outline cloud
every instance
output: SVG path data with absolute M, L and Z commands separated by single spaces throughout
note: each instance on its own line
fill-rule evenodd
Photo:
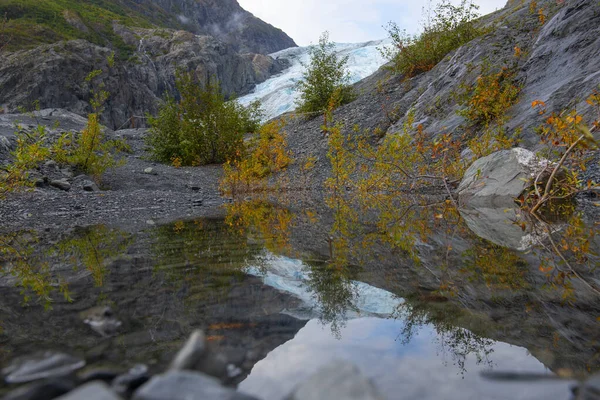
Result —
M 390 21 L 394 21 L 410 32 L 415 32 L 419 30 L 423 6 L 429 1 L 425 0 L 374 0 L 367 2 L 363 0 L 290 0 L 285 1 L 277 0 L 238 0 L 241 6 L 263 20 L 283 30 L 289 35 L 300 45 L 306 45 L 317 42 L 320 34 L 326 30 L 330 32 L 331 39 L 338 42 L 360 42 L 379 39 L 386 37 L 386 32 L 383 27 Z M 504 6 L 507 0 L 481 0 L 476 3 L 481 6 L 480 13 L 486 14 Z

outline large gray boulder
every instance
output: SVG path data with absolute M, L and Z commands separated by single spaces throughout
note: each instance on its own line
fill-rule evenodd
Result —
M 346 361 L 338 360 L 324 367 L 308 379 L 297 386 L 291 394 L 285 400 L 329 400 L 333 399 L 348 400 L 379 400 L 383 399 L 371 381 L 361 373 L 355 365 Z
M 522 148 L 515 148 L 508 150 L 499 151 L 477 160 L 471 166 L 466 172 L 458 189 L 460 206 L 468 208 L 514 208 L 515 200 L 530 188 L 538 175 L 550 165 L 548 160 L 538 158 L 533 152 Z

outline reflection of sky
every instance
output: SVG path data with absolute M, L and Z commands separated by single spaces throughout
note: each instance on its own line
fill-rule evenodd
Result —
M 297 383 L 307 378 L 320 367 L 335 359 L 349 360 L 357 365 L 363 373 L 373 379 L 378 389 L 389 399 L 448 399 L 558 399 L 565 400 L 569 398 L 568 384 L 563 382 L 521 383 L 490 382 L 479 377 L 478 372 L 489 368 L 489 364 L 478 364 L 475 356 L 468 356 L 465 363 L 466 373 L 461 374 L 459 369 L 453 365 L 450 355 L 444 353 L 437 342 L 434 327 L 424 325 L 407 345 L 403 345 L 398 336 L 404 325 L 402 321 L 376 318 L 362 318 L 349 321 L 341 331 L 341 339 L 335 339 L 328 326 L 324 326 L 316 320 L 312 320 L 290 341 L 275 349 L 263 360 L 256 364 L 248 377 L 239 387 L 241 391 L 266 399 L 281 399 L 292 390 Z M 493 353 L 489 356 L 495 370 L 522 371 L 546 373 L 546 368 L 523 348 L 497 342 L 492 345 Z

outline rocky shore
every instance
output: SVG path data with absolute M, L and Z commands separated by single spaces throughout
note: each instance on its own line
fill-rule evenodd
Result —
M 85 360 L 62 353 L 47 352 L 21 358 L 14 361 L 2 370 L 5 380 L 10 384 L 24 384 L 5 395 L 4 400 L 118 400 L 122 399 L 147 400 L 259 400 L 254 397 L 241 393 L 226 385 L 241 372 L 232 364 L 228 364 L 225 357 L 211 350 L 202 331 L 195 331 L 174 358 L 167 371 L 152 376 L 147 366 L 142 364 L 134 366 L 126 372 L 106 369 L 96 369 L 79 372 L 86 364 Z M 320 369 L 316 374 L 298 385 L 285 399 L 290 400 L 328 400 L 332 399 L 375 400 L 383 399 L 369 379 L 364 376 L 355 366 L 348 362 L 336 361 Z

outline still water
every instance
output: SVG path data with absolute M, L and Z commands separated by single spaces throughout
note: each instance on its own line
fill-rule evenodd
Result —
M 551 285 L 538 268 L 540 259 L 531 251 L 506 249 L 486 240 L 455 233 L 426 242 L 416 237 L 413 245 L 420 249 L 420 260 L 398 249 L 388 249 L 373 242 L 358 255 L 352 252 L 342 255 L 341 249 L 357 247 L 356 238 L 334 241 L 326 217 L 319 218 L 313 213 L 284 210 L 261 204 L 231 208 L 226 218 L 182 221 L 135 231 L 102 226 L 75 229 L 61 234 L 26 232 L 4 236 L 5 251 L 0 292 L 0 361 L 5 364 L 15 357 L 51 349 L 84 357 L 91 367 L 127 368 L 139 362 L 148 364 L 154 373 L 162 370 L 193 329 L 204 328 L 211 344 L 242 371 L 235 381 L 241 391 L 266 399 L 282 399 L 293 387 L 332 359 L 352 360 L 388 399 L 569 399 L 569 381 L 521 382 L 493 382 L 480 377 L 480 371 L 534 372 L 552 374 L 566 370 L 578 377 L 598 370 L 598 310 L 593 295 L 565 298 L 568 288 Z M 432 237 L 448 230 L 438 225 Z M 107 306 L 113 311 L 108 318 L 102 312 Z

